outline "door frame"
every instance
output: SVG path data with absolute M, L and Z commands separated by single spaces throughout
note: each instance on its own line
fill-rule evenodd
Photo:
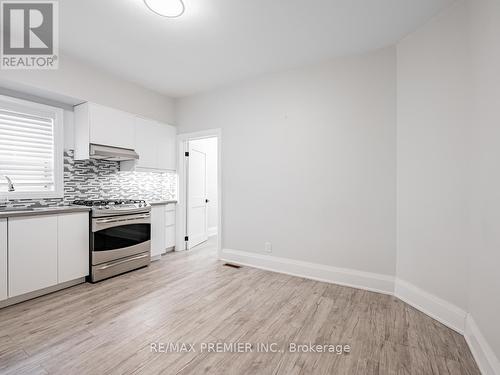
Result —
M 196 132 L 177 134 L 177 144 L 178 156 L 177 160 L 178 182 L 178 202 L 176 206 L 176 251 L 186 251 L 186 243 L 184 239 L 187 227 L 186 223 L 187 215 L 187 180 L 188 176 L 187 171 L 187 161 L 184 153 L 188 150 L 188 141 L 210 138 L 217 138 L 217 201 L 218 213 L 217 255 L 219 259 L 221 257 L 222 241 L 222 233 L 223 229 L 222 224 L 222 134 L 221 128 L 213 129 Z

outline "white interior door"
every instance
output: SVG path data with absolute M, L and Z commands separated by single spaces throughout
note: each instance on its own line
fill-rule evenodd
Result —
M 196 147 L 192 142 L 189 142 L 188 182 L 187 191 L 188 189 L 188 213 L 187 224 L 188 239 L 187 248 L 189 249 L 207 240 L 208 236 L 207 183 L 206 168 L 207 156 L 205 151 Z

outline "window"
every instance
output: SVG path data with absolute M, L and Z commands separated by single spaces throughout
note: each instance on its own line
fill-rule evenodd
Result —
M 63 125 L 63 111 L 58 108 L 4 96 L 0 96 L 0 197 L 12 199 L 63 198 Z M 6 176 L 11 180 L 15 190 L 9 192 L 9 185 Z

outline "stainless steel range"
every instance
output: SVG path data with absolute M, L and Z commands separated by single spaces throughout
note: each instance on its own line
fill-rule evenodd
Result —
M 151 249 L 151 206 L 142 200 L 121 200 L 77 200 L 72 204 L 92 207 L 91 214 L 90 253 L 90 281 L 95 282 L 149 265 Z

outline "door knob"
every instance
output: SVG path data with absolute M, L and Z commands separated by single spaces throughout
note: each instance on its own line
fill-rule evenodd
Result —
M 204 200 L 206 201 L 204 202 L 209 203 L 209 200 L 207 199 Z

